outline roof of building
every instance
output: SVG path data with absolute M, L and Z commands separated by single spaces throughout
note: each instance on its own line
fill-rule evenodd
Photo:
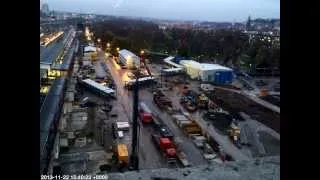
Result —
M 123 49 L 119 51 L 119 55 L 120 53 L 124 58 L 125 56 L 125 58 L 129 56 L 133 57 L 137 57 L 137 55 L 136 55 L 130 51 L 125 49 Z
M 176 57 L 170 56 L 166 58 L 165 57 L 164 62 L 165 62 L 177 68 L 181 68 L 184 67 L 180 65 L 173 62 L 171 61 Z
M 51 86 L 50 90 L 45 98 L 45 99 L 40 110 L 40 131 L 42 135 L 41 134 L 40 141 L 40 148 L 43 149 L 45 144 L 46 144 L 50 127 L 53 121 L 59 107 L 60 100 L 59 96 L 60 97 L 63 92 L 64 84 L 65 82 L 65 78 L 57 78 Z
M 95 87 L 101 91 L 102 91 L 108 94 L 113 93 L 114 93 L 114 90 L 110 88 L 103 86 L 103 85 L 96 82 L 90 79 L 86 79 L 82 81 L 90 85 L 91 86 Z
M 181 60 L 180 63 L 181 64 L 184 66 L 191 66 L 195 68 L 199 69 L 203 71 L 210 70 L 223 70 L 232 71 L 232 69 L 217 64 L 201 63 L 197 62 L 193 60 Z
M 156 78 L 148 76 L 147 77 L 139 78 L 138 81 L 141 82 L 142 81 L 153 80 Z M 136 81 L 136 79 L 132 79 L 127 82 L 129 83 L 135 83 Z
M 172 68 L 168 69 L 163 69 L 162 72 L 178 72 L 183 70 L 183 68 Z
M 97 48 L 96 50 L 96 47 L 92 46 L 86 46 L 84 49 L 84 51 L 85 53 L 90 52 L 96 52 Z
M 56 64 L 54 68 L 54 69 L 65 70 L 69 70 L 75 50 L 76 46 L 75 48 L 75 44 L 73 44 L 67 53 L 64 57 L 62 64 Z
M 40 46 L 40 63 L 51 64 L 52 64 L 54 60 L 56 60 L 60 53 L 63 49 L 64 46 L 63 41 L 64 40 L 59 40 L 57 41 L 52 43 L 46 47 L 44 47 Z M 62 38 L 65 38 L 66 37 L 63 35 L 61 35 L 65 37 Z

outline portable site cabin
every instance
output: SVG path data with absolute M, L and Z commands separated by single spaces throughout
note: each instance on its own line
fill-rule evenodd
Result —
M 181 63 L 180 64 L 184 66 L 186 72 L 190 77 L 191 79 L 195 79 L 200 80 L 204 82 L 212 82 L 216 84 L 231 84 L 233 79 L 233 70 L 227 67 L 226 67 L 216 64 L 199 63 L 195 61 L 191 60 L 183 60 L 179 62 Z
M 124 65 L 129 69 L 135 69 L 139 67 L 140 67 L 140 58 L 130 51 L 129 51 L 125 49 L 119 51 L 119 57 L 118 57 L 121 64 Z

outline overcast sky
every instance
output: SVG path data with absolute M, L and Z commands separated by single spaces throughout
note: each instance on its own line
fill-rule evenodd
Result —
M 66 11 L 86 13 L 92 13 L 114 15 L 126 16 L 149 17 L 163 19 L 197 20 L 222 21 L 243 21 L 247 19 L 250 14 L 252 18 L 280 18 L 280 0 L 42 0 L 49 4 L 50 10 Z

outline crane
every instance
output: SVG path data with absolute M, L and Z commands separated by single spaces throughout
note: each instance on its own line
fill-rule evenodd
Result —
M 141 75 L 140 71 L 141 69 L 141 64 L 140 67 L 138 67 L 134 73 L 136 78 L 136 82 L 134 83 L 133 98 L 133 123 L 132 128 L 133 126 L 132 141 L 132 149 L 130 159 L 130 169 L 133 170 L 139 170 L 139 159 L 138 155 L 139 151 L 139 132 L 138 113 L 139 91 L 139 85 L 138 80 Z M 143 64 L 143 66 L 147 71 L 149 76 L 152 77 L 151 71 L 150 70 L 147 65 L 145 61 L 144 54 L 144 50 L 141 50 L 140 55 L 140 62 L 144 63 Z
M 144 57 L 145 51 L 143 50 L 141 50 L 140 55 L 140 64 L 142 62 L 143 63 L 143 67 L 147 70 L 149 76 L 152 77 L 152 74 L 150 70 L 147 65 L 146 61 L 145 60 L 145 55 Z

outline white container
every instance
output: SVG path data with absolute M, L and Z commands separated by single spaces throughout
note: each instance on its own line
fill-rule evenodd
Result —
M 128 122 L 117 122 L 116 125 L 117 130 L 129 130 L 130 126 Z
M 203 142 L 207 140 L 206 139 L 204 136 L 193 136 L 193 137 L 195 141 L 199 141 Z
M 187 125 L 192 123 L 192 121 L 188 121 L 190 120 L 186 121 L 180 121 L 177 123 L 180 128 L 181 128 Z
M 180 121 L 188 121 L 188 119 L 183 115 L 173 115 L 172 117 L 177 120 Z

